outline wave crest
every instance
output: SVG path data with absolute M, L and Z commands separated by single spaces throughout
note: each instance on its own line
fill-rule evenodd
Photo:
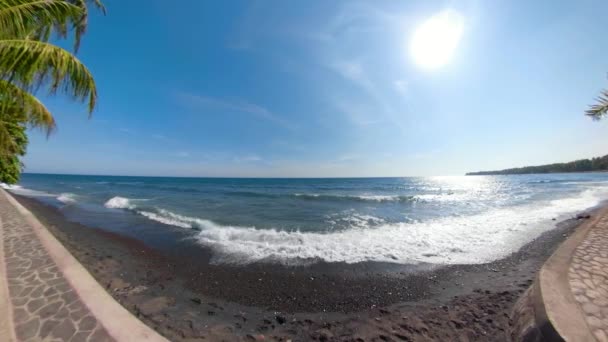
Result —
M 184 228 L 197 230 L 212 229 L 216 229 L 222 227 L 209 220 L 176 214 L 170 211 L 163 209 L 157 209 L 155 212 L 151 211 L 137 211 L 137 213 L 152 220 L 165 224 L 179 227 Z
M 67 204 L 71 204 L 77 202 L 76 195 L 72 193 L 62 193 L 56 198 L 61 202 Z
M 130 202 L 132 201 L 128 198 L 121 197 L 119 196 L 115 196 L 107 201 L 104 205 L 106 208 L 117 209 L 134 209 L 135 205 Z
M 346 195 L 324 194 L 296 193 L 292 195 L 301 199 L 312 200 L 331 200 L 354 201 L 369 202 L 367 201 L 376 202 L 415 202 L 419 200 L 416 196 L 394 195 Z

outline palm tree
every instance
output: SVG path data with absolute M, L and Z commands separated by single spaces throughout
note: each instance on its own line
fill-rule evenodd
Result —
M 601 93 L 596 99 L 596 103 L 592 105 L 586 110 L 585 114 L 591 117 L 595 120 L 599 120 L 608 114 L 608 90 L 604 89 Z
M 55 120 L 47 108 L 33 94 L 44 89 L 50 94 L 63 93 L 78 101 L 86 102 L 89 116 L 95 108 L 97 97 L 96 85 L 90 71 L 72 53 L 48 42 L 53 37 L 60 39 L 74 38 L 74 54 L 78 50 L 82 36 L 86 32 L 89 2 L 105 13 L 104 7 L 99 0 L 0 0 L 0 156 L 14 156 L 22 139 L 11 134 L 15 132 L 14 125 L 20 123 L 29 127 L 42 128 L 48 135 L 55 129 Z

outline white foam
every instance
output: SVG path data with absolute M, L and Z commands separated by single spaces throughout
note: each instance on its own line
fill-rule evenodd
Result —
M 144 211 L 136 211 L 140 214 L 150 219 L 164 224 L 171 225 L 183 228 L 189 228 L 201 230 L 204 229 L 221 229 L 222 227 L 209 220 L 198 218 L 185 216 L 174 213 L 164 209 L 158 209 L 158 212 Z
M 9 185 L 2 183 L 1 183 L 3 188 L 8 190 L 15 194 L 32 197 L 55 197 L 58 195 L 50 193 L 26 188 L 25 188 L 19 185 Z
M 351 228 L 367 228 L 371 226 L 376 226 L 380 224 L 385 223 L 384 219 L 370 215 L 361 214 L 353 211 L 349 213 L 342 213 L 331 215 L 326 215 L 326 222 L 332 226 L 330 227 L 342 227 L 347 226 Z
M 417 199 L 413 196 L 393 195 L 355 195 L 333 194 L 304 193 L 295 193 L 294 196 L 299 197 L 313 199 L 323 198 L 326 199 L 341 199 L 345 200 L 366 201 L 384 202 L 395 201 L 412 201 Z
M 4 183 L 0 183 L 0 187 L 2 187 L 4 189 L 9 190 L 20 189 L 23 188 L 19 185 L 14 184 L 14 185 Z
M 291 264 L 294 260 L 319 259 L 331 262 L 355 263 L 365 261 L 376 261 L 412 264 L 423 262 L 442 264 L 471 264 L 488 262 L 507 256 L 538 236 L 543 232 L 554 227 L 553 218 L 562 218 L 598 204 L 601 198 L 607 195 L 606 189 L 590 189 L 574 197 L 557 200 L 542 204 L 537 203 L 525 206 L 491 210 L 477 215 L 445 218 L 413 223 L 382 224 L 376 227 L 359 228 L 327 233 L 299 232 L 289 232 L 273 229 L 257 229 L 249 227 L 225 227 L 214 224 L 206 225 L 198 235 L 200 243 L 212 247 L 231 262 L 246 263 L 263 260 L 272 260 Z
M 130 199 L 118 196 L 115 196 L 107 201 L 104 205 L 106 208 L 119 209 L 134 209 L 135 205 L 132 204 Z
M 361 195 L 356 197 L 362 200 L 373 201 L 381 202 L 390 201 L 400 201 L 406 199 L 412 199 L 412 197 L 393 195 Z
M 75 194 L 71 193 L 61 193 L 57 198 L 57 200 L 66 204 L 69 204 L 74 203 L 77 201 L 76 198 L 77 197 Z

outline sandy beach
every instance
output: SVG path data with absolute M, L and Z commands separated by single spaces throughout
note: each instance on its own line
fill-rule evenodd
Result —
M 505 331 L 509 326 L 509 312 L 520 294 L 531 284 L 538 269 L 560 242 L 567 238 L 582 220 L 573 219 L 558 223 L 556 228 L 547 232 L 507 258 L 487 264 L 438 267 L 427 265 L 413 267 L 378 263 L 340 264 L 318 263 L 308 266 L 284 266 L 276 264 L 258 263 L 245 266 L 212 264 L 210 251 L 185 239 L 179 240 L 179 248 L 166 248 L 112 232 L 67 221 L 59 210 L 30 198 L 14 195 L 20 202 L 33 212 L 111 294 L 114 298 L 148 325 L 171 340 L 195 341 L 200 340 L 372 340 L 502 340 L 506 339 Z

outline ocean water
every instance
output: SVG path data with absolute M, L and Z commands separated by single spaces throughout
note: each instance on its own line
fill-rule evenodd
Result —
M 572 174 L 398 178 L 318 179 L 245 179 L 126 177 L 24 174 L 19 185 L 10 188 L 11 192 L 35 198 L 57 207 L 71 220 L 127 234 L 135 230 L 149 234 L 169 230 L 180 230 L 189 239 L 212 250 L 214 262 L 245 264 L 253 262 L 277 262 L 287 264 L 309 263 L 319 261 L 354 263 L 372 261 L 406 264 L 467 264 L 482 263 L 505 257 L 546 231 L 554 228 L 556 223 L 581 211 L 595 206 L 608 197 L 608 173 L 603 173 Z

